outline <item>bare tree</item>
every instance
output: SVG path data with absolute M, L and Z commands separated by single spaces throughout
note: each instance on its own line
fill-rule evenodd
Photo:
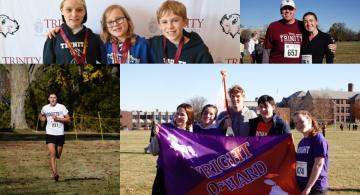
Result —
M 357 37 L 356 32 L 348 28 L 345 23 L 333 23 L 328 32 L 336 41 L 356 41 L 357 39 Z
M 305 110 L 304 102 L 302 98 L 299 98 L 297 97 L 293 99 L 290 102 L 290 115 L 293 116 L 293 114 L 297 111 L 301 110 Z
M 28 128 L 28 126 L 25 117 L 25 103 L 26 93 L 31 81 L 32 81 L 36 78 L 34 77 L 36 70 L 42 65 L 2 65 L 6 70 L 9 74 L 10 82 L 10 87 L 11 103 L 10 107 L 11 111 L 11 121 L 10 125 L 14 128 L 20 129 L 24 129 Z
M 189 100 L 189 104 L 192 105 L 194 113 L 195 119 L 195 121 L 199 121 L 201 116 L 199 115 L 202 113 L 200 113 L 207 100 L 206 99 L 206 98 L 198 96 L 194 97 L 190 99 Z
M 304 106 L 304 101 L 302 97 L 298 97 L 298 95 L 294 95 L 293 97 L 284 99 L 278 105 L 278 107 L 286 108 L 287 106 L 290 110 L 290 114 L 289 112 L 290 119 L 296 111 L 305 109 Z M 296 92 L 299 93 L 301 92 Z
M 309 96 L 305 97 L 305 100 L 303 106 L 304 109 L 310 111 L 315 118 L 319 121 L 326 121 L 329 119 L 333 119 L 334 107 L 334 105 L 329 96 L 326 92 L 320 92 L 318 96 Z
M 313 107 L 311 111 L 311 112 L 317 119 L 318 120 L 325 121 L 329 119 L 333 119 L 333 102 L 329 99 L 315 99 L 314 102 Z

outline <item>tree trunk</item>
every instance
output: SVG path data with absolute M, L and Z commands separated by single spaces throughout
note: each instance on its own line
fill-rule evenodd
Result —
M 11 97 L 11 125 L 13 128 L 20 129 L 24 129 L 28 128 L 28 127 L 25 116 L 25 105 L 26 91 L 28 88 L 30 83 L 29 78 L 29 74 L 26 65 L 11 65 L 8 69 L 10 73 L 10 77 Z

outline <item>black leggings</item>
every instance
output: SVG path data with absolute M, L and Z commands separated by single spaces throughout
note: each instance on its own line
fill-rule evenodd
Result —
M 166 195 L 165 185 L 164 174 L 163 170 L 161 168 L 157 168 L 156 176 L 153 184 L 152 191 L 152 195 Z

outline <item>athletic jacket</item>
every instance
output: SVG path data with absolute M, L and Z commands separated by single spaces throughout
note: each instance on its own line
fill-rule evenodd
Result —
M 208 48 L 203 41 L 199 35 L 195 32 L 188 33 L 184 29 L 183 34 L 190 39 L 189 42 L 185 43 L 182 50 L 181 55 L 179 59 L 179 64 L 192 63 L 213 63 L 213 59 L 210 53 Z M 155 60 L 154 63 L 164 63 L 165 61 L 163 54 L 164 54 L 163 41 L 163 35 L 159 35 L 161 36 L 156 36 L 149 39 L 149 43 L 151 48 L 154 53 Z M 173 63 L 177 49 L 176 45 L 172 43 L 168 40 L 166 40 L 166 52 L 168 59 L 169 63 Z
M 281 117 L 275 114 L 274 114 L 272 118 L 273 122 L 273 125 L 268 134 L 268 136 L 272 135 L 276 135 L 289 134 L 291 133 L 290 127 L 283 121 Z M 250 126 L 250 136 L 255 136 L 258 123 L 262 120 L 263 120 L 261 116 L 259 116 L 255 118 L 249 120 Z
M 85 25 L 81 31 L 74 35 L 68 26 L 64 23 L 60 26 L 63 28 L 64 32 L 73 46 L 78 55 L 81 56 L 84 44 L 85 32 L 88 31 L 88 46 L 86 54 L 86 59 L 85 64 L 96 64 L 96 61 L 101 62 L 101 54 L 102 44 L 99 36 L 95 34 L 89 29 Z M 43 64 L 76 64 L 76 62 L 62 37 L 60 33 L 57 33 L 55 38 L 50 39 L 48 38 L 45 43 L 43 53 Z

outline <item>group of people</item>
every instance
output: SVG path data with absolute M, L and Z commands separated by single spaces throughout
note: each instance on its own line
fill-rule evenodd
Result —
M 353 131 L 357 131 L 358 126 L 355 122 L 354 124 L 348 123 L 347 126 L 349 130 L 351 130 L 351 126 Z M 324 138 L 325 136 L 326 124 L 322 123 L 322 126 L 321 127 L 323 132 Z M 340 123 L 339 127 L 342 132 L 344 129 L 344 124 L 342 123 Z
M 264 49 L 263 45 L 264 41 L 264 38 L 262 37 L 259 38 L 259 36 L 257 32 L 256 31 L 251 33 L 251 36 L 248 42 L 247 43 L 247 50 L 250 56 L 251 62 L 253 65 L 254 63 L 261 64 L 262 62 L 262 54 Z
M 259 41 L 257 32 L 253 32 L 247 44 L 249 56 L 250 54 L 251 63 L 302 63 L 306 64 L 317 63 L 323 63 L 324 57 L 326 63 L 334 63 L 334 54 L 336 50 L 336 46 L 335 42 L 330 35 L 319 30 L 318 25 L 318 20 L 317 15 L 313 12 L 308 12 L 303 15 L 302 21 L 295 19 L 296 8 L 294 0 L 282 0 L 280 7 L 281 19 L 270 24 L 267 29 L 265 37 L 260 37 Z M 254 47 L 258 45 L 258 49 Z
M 290 127 L 279 115 L 275 114 L 275 101 L 270 95 L 262 95 L 257 101 L 258 105 L 259 115 L 245 106 L 244 107 L 245 91 L 240 85 L 234 85 L 228 92 L 231 101 L 231 105 L 227 111 L 219 113 L 216 106 L 209 104 L 204 106 L 200 114 L 200 121 L 195 123 L 194 118 L 194 112 L 192 106 L 186 103 L 180 104 L 175 112 L 173 121 L 169 125 L 178 129 L 195 133 L 203 133 L 211 135 L 236 136 L 271 136 L 287 134 L 291 134 Z M 299 143 L 296 156 L 296 166 L 302 170 L 296 173 L 296 177 L 299 187 L 303 194 L 325 194 L 328 187 L 328 146 L 327 142 L 320 132 L 321 131 L 317 123 L 308 111 L 301 110 L 296 112 L 293 119 L 297 130 L 304 136 Z M 156 176 L 153 185 L 152 194 L 166 194 L 164 173 L 162 167 L 161 161 L 158 160 Z M 155 134 L 158 134 L 160 128 L 155 128 Z M 231 128 L 231 134 L 228 133 Z
M 100 63 L 104 64 L 147 63 L 213 63 L 213 59 L 207 47 L 199 35 L 195 32 L 188 32 L 184 30 L 188 23 L 186 7 L 182 3 L 172 0 L 165 1 L 159 8 L 156 13 L 158 25 L 162 35 L 152 37 L 148 40 L 135 34 L 133 21 L 125 8 L 117 4 L 108 6 L 104 12 L 101 21 L 102 31 L 100 36 L 94 33 L 83 24 L 87 22 L 87 9 L 85 0 L 62 0 L 60 6 L 63 24 L 49 33 L 49 37 L 45 43 L 43 53 L 43 64 L 93 64 Z
M 358 124 L 354 123 L 355 124 L 348 123 L 348 129 L 351 130 L 351 126 L 353 131 L 357 131 L 358 128 Z
M 63 23 L 60 27 L 55 29 L 45 43 L 43 54 L 43 64 L 94 64 L 98 63 L 107 64 L 142 63 L 214 63 L 208 48 L 199 35 L 195 32 L 188 32 L 184 30 L 188 23 L 186 8 L 181 2 L 170 0 L 165 1 L 156 12 L 157 22 L 162 35 L 156 36 L 146 39 L 135 34 L 133 21 L 124 7 L 116 4 L 106 8 L 101 19 L 101 32 L 100 36 L 94 33 L 83 24 L 87 22 L 87 9 L 85 0 L 62 0 L 60 6 Z M 331 37 L 318 29 L 318 20 L 316 14 L 312 12 L 305 13 L 302 21 L 295 19 L 296 6 L 293 0 L 282 0 L 280 10 L 282 19 L 269 25 L 264 39 L 257 44 L 256 33 L 253 33 L 248 44 L 248 49 L 252 63 L 322 63 L 324 56 L 327 63 L 333 63 L 336 45 Z M 240 59 L 243 60 L 243 43 L 240 43 Z M 255 50 L 256 43 L 260 48 Z
M 270 24 L 267 30 L 264 43 L 263 62 L 264 63 L 322 63 L 324 56 L 326 57 L 326 63 L 333 63 L 334 54 L 331 52 L 336 50 L 336 46 L 331 38 L 328 34 L 321 32 L 318 28 L 318 20 L 316 14 L 312 12 L 305 13 L 303 17 L 303 21 L 300 21 L 295 18 L 296 8 L 294 0 L 282 0 L 280 8 L 282 19 L 274 22 Z

